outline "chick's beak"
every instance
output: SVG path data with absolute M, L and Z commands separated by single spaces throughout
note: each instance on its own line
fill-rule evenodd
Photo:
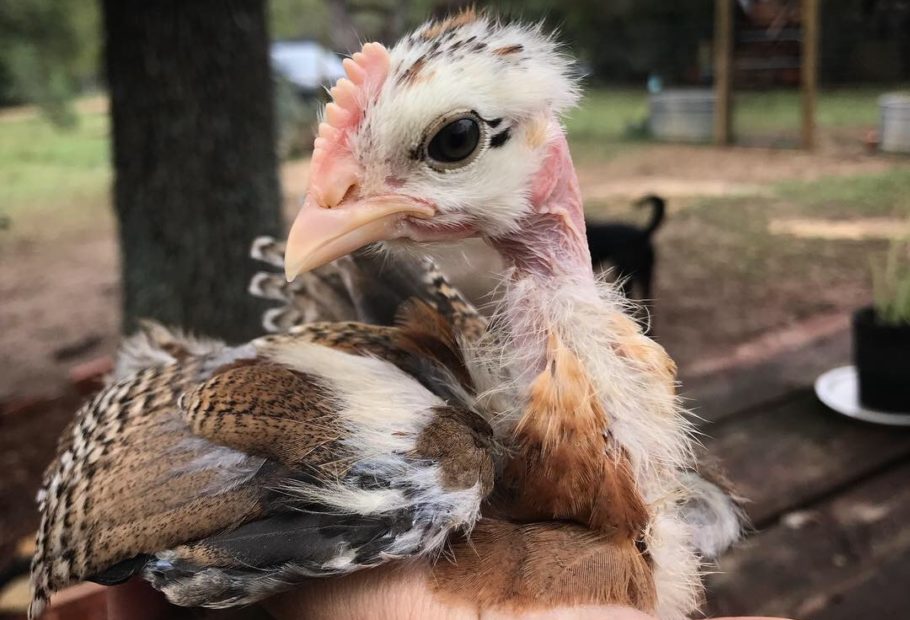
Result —
M 315 197 L 316 193 L 311 191 L 307 197 L 289 232 L 285 253 L 285 270 L 288 281 L 292 281 L 299 274 L 313 269 L 350 253 L 370 243 L 398 238 L 404 234 L 404 220 L 409 217 L 424 219 L 434 215 L 435 208 L 407 197 L 393 194 L 356 199 L 347 199 L 332 207 Z

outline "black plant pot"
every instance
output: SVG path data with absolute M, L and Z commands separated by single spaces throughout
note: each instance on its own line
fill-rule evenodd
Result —
M 892 325 L 880 323 L 872 306 L 857 311 L 853 318 L 853 333 L 854 359 L 858 374 L 860 403 L 866 408 L 882 412 L 903 413 L 910 413 L 910 324 Z

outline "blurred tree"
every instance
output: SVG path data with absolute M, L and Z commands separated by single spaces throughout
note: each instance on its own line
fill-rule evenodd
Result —
M 257 234 L 280 234 L 281 216 L 274 143 L 274 113 L 264 0 L 103 0 L 107 74 L 111 100 L 116 211 L 118 215 L 124 291 L 124 328 L 131 330 L 137 318 L 145 317 L 236 342 L 259 334 L 262 306 L 245 291 L 255 268 L 248 256 L 249 243 Z
M 672 81 L 685 79 L 692 75 L 697 65 L 699 42 L 712 39 L 713 30 L 713 2 L 702 0 L 611 0 L 605 3 L 601 0 L 569 0 L 556 4 L 543 0 L 487 0 L 486 4 L 496 8 L 498 13 L 516 16 L 526 20 L 543 20 L 560 31 L 560 39 L 570 45 L 576 56 L 590 68 L 595 79 L 610 82 L 644 81 L 649 74 L 658 73 Z
M 308 39 L 317 41 L 325 45 L 330 45 L 330 39 L 328 29 L 328 10 L 325 0 L 268 0 L 270 31 L 275 40 L 300 39 Z
M 826 0 L 821 7 L 821 79 L 826 83 L 891 82 L 910 80 L 910 2 L 902 0 Z
M 349 53 L 358 49 L 364 40 L 374 40 L 386 43 L 394 43 L 408 29 L 424 21 L 430 14 L 436 0 L 269 0 L 270 22 L 275 39 L 308 39 L 317 41 L 338 53 Z
M 360 49 L 360 36 L 352 18 L 348 0 L 325 0 L 330 18 L 329 22 L 330 44 L 335 51 L 347 54 L 352 54 Z
M 0 104 L 33 103 L 40 105 L 51 120 L 61 125 L 72 124 L 76 119 L 69 106 L 72 96 L 82 87 L 96 78 L 98 51 L 98 8 L 94 3 L 81 0 L 3 0 L 0 4 Z

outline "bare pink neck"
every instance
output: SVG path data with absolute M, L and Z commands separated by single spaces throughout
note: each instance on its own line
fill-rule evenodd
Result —
M 491 240 L 492 245 L 514 269 L 515 278 L 530 277 L 541 282 L 560 278 L 589 279 L 593 282 L 593 272 L 586 238 L 582 199 L 575 170 L 564 134 L 560 130 L 551 143 L 549 152 L 535 180 L 531 197 L 533 211 L 521 222 L 516 231 Z
M 575 171 L 564 136 L 560 130 L 550 146 L 550 151 L 536 178 L 531 197 L 533 210 L 514 232 L 491 240 L 493 246 L 512 269 L 511 277 L 505 281 L 507 303 L 503 307 L 503 318 L 517 349 L 523 352 L 520 372 L 529 386 L 533 377 L 544 369 L 547 357 L 548 331 L 540 329 L 543 325 L 559 329 L 554 325 L 549 325 L 549 309 L 556 307 L 573 307 L 564 297 L 582 295 L 589 299 L 597 294 L 586 237 L 582 200 Z M 555 313 L 567 320 L 574 319 Z

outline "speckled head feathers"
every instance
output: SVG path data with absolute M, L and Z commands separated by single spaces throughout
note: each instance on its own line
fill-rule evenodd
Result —
M 462 91 L 493 107 L 490 111 L 515 117 L 533 115 L 545 107 L 558 114 L 575 104 L 579 93 L 572 75 L 572 59 L 561 53 L 559 44 L 550 36 L 543 33 L 541 26 L 502 22 L 468 10 L 442 21 L 427 23 L 399 42 L 391 51 L 392 64 L 389 84 L 384 90 L 385 95 L 398 91 L 420 97 L 423 90 L 449 84 L 452 91 Z
M 577 101 L 579 93 L 570 58 L 562 53 L 557 42 L 537 25 L 505 23 L 469 9 L 441 21 L 429 21 L 388 50 L 372 42 L 344 62 L 347 75 L 330 90 L 334 101 L 328 104 L 315 144 L 310 191 L 321 205 L 332 207 L 342 202 L 352 187 L 362 196 L 398 193 L 414 197 L 438 207 L 437 227 L 477 226 L 483 233 L 496 234 L 513 226 L 526 210 L 529 181 L 545 155 L 545 147 L 561 115 Z M 482 126 L 482 143 L 469 165 L 441 170 L 426 163 L 426 148 L 432 133 L 458 114 L 471 114 Z
M 441 21 L 428 21 L 389 50 L 377 43 L 365 43 L 361 51 L 342 61 L 347 77 L 340 79 L 330 91 L 332 102 L 327 105 L 314 148 L 314 161 L 320 161 L 329 147 L 344 142 L 344 133 L 358 128 L 370 105 L 378 100 L 403 96 L 420 96 L 422 91 L 432 88 L 431 97 L 440 99 L 439 85 L 446 84 L 454 91 L 468 90 L 472 96 L 487 98 L 492 105 L 517 116 L 534 114 L 544 105 L 558 114 L 575 104 L 579 94 L 571 69 L 572 60 L 561 53 L 553 38 L 543 34 L 540 25 L 504 24 L 469 9 Z

